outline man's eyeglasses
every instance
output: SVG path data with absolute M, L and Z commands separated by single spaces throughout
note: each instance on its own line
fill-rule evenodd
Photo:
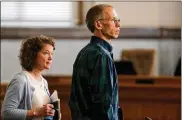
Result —
M 120 19 L 116 18 L 114 18 L 110 20 L 106 19 L 97 19 L 100 20 L 113 21 L 115 23 L 120 23 Z

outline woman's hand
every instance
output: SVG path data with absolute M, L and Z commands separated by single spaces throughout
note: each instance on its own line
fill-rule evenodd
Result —
M 54 116 L 55 112 L 54 108 L 53 110 L 54 106 L 51 104 L 45 104 L 47 105 L 42 105 L 44 106 L 40 108 L 35 110 L 35 113 L 37 113 L 37 116 Z

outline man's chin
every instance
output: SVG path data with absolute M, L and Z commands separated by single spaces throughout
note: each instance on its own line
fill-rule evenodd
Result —
M 113 39 L 117 39 L 119 35 L 115 35 L 114 37 L 113 35 Z
M 46 66 L 48 67 L 45 67 L 45 69 L 50 69 L 50 66 Z

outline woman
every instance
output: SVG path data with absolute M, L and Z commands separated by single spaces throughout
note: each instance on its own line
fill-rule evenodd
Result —
M 52 58 L 53 52 L 55 49 L 55 43 L 53 38 L 41 35 L 41 36 L 34 37 L 23 40 L 22 43 L 19 56 L 20 63 L 22 67 L 23 71 L 15 75 L 14 77 L 9 84 L 7 90 L 2 107 L 2 111 L 1 112 L 3 119 L 4 120 L 25 120 L 29 119 L 36 120 L 42 120 L 48 116 L 54 116 L 55 110 L 52 108 L 55 107 L 51 104 L 47 81 L 41 76 L 41 72 L 46 69 L 49 69 L 52 63 Z M 53 117 L 48 117 L 51 118 Z

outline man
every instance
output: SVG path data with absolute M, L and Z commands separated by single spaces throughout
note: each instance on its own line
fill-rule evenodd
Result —
M 86 23 L 89 30 L 95 35 L 91 37 L 90 43 L 83 48 L 79 53 L 77 57 L 73 66 L 72 84 L 70 98 L 69 102 L 69 106 L 71 110 L 72 119 L 75 120 L 118 120 L 118 84 L 117 73 L 114 65 L 113 56 L 112 52 L 111 39 L 115 39 L 118 37 L 120 30 L 120 21 L 113 7 L 109 5 L 101 4 L 102 5 L 97 5 L 90 8 L 86 16 Z

